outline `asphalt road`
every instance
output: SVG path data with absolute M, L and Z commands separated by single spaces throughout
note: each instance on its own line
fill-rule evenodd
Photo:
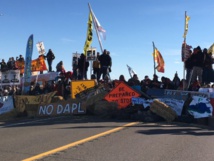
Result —
M 28 161 L 32 160 L 51 161 L 214 161 L 214 131 L 205 127 L 178 123 L 172 123 L 170 124 L 165 122 L 159 123 L 147 123 L 137 122 L 130 124 L 132 121 L 117 120 L 96 118 L 88 116 L 72 116 L 68 117 L 31 119 L 15 121 L 4 123 L 0 123 L 0 133 L 1 137 L 0 144 L 0 160 L 5 161 L 18 161 L 23 160 Z

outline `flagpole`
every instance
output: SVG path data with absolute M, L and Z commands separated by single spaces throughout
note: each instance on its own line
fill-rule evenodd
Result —
M 99 43 L 101 51 L 101 53 L 103 53 L 103 49 L 102 44 L 100 38 L 99 34 L 98 36 L 97 26 L 95 25 L 94 16 L 94 15 L 91 8 L 90 3 L 88 3 L 89 9 L 92 14 L 92 18 L 93 22 L 96 32 Z
M 183 63 L 183 91 L 185 89 L 184 84 L 185 86 L 185 60 Z M 186 51 L 186 33 L 183 34 L 185 34 L 184 39 L 184 51 Z M 186 15 L 187 15 L 185 10 L 185 16 L 184 14 L 185 18 L 184 28 L 184 32 L 186 32 Z
M 132 79 L 132 76 L 129 69 L 129 66 L 127 65 L 130 76 Z
M 154 74 L 156 75 L 155 62 L 155 54 L 154 56 L 155 52 L 155 46 L 154 42 L 152 42 L 153 44 L 153 56 L 154 68 Z

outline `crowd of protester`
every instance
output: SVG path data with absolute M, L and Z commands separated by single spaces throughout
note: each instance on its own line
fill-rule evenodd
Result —
M 213 61 L 211 54 L 207 53 L 207 48 L 201 50 L 200 45 L 192 50 L 189 50 L 190 56 L 185 62 L 186 75 L 186 79 L 180 79 L 176 71 L 174 77 L 172 80 L 170 78 L 163 76 L 159 79 L 158 75 L 154 73 L 153 78 L 149 78 L 146 74 L 143 80 L 139 80 L 137 73 L 127 80 L 123 74 L 119 75 L 119 79 L 111 80 L 110 75 L 112 64 L 112 60 L 110 54 L 110 52 L 105 49 L 101 55 L 98 51 L 95 61 L 93 59 L 93 67 L 92 65 L 93 73 L 90 78 L 96 81 L 98 85 L 105 84 L 108 90 L 109 90 L 116 86 L 116 81 L 121 81 L 125 83 L 131 87 L 139 86 L 141 91 L 146 93 L 148 89 L 164 89 L 181 90 L 198 91 L 202 87 L 214 87 L 214 86 L 209 83 L 214 82 L 213 69 L 212 67 Z M 88 79 L 87 74 L 89 64 L 84 54 L 81 54 L 80 58 L 77 59 L 73 65 L 73 72 L 66 71 L 63 65 L 63 61 L 60 61 L 56 66 L 56 71 L 60 74 L 54 80 L 50 80 L 46 82 L 42 86 L 37 82 L 32 82 L 28 94 L 33 95 L 45 94 L 51 92 L 56 91 L 56 96 L 61 96 L 67 99 L 71 93 L 71 89 L 70 85 L 72 80 L 84 80 Z M 0 96 L 15 95 L 13 94 L 20 95 L 22 90 L 20 86 L 3 86 L 0 90 Z M 18 69 L 14 65 L 15 58 L 11 57 L 6 64 L 2 58 L 1 67 L 1 71 Z M 53 72 L 52 67 L 52 62 L 55 58 L 55 56 L 50 48 L 48 54 L 44 57 L 48 59 L 48 72 Z M 15 60 L 24 61 L 24 59 L 21 55 Z

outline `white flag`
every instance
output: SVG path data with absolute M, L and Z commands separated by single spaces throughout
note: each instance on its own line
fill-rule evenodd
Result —
M 101 25 L 95 15 L 91 9 L 91 11 L 93 16 L 94 24 L 96 28 L 99 33 L 99 34 L 102 38 L 103 39 L 105 40 L 106 38 L 106 31 Z
M 129 66 L 127 65 L 128 70 L 131 78 L 132 77 L 133 77 L 134 74 L 136 74 L 134 70 Z

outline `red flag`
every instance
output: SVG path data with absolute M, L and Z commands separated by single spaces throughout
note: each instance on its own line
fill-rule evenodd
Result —
M 157 64 L 156 68 L 158 72 L 160 72 L 164 73 L 165 69 L 164 68 L 165 64 L 163 58 L 161 54 L 158 50 L 158 49 L 155 48 L 154 58 L 156 63 L 157 63 Z

